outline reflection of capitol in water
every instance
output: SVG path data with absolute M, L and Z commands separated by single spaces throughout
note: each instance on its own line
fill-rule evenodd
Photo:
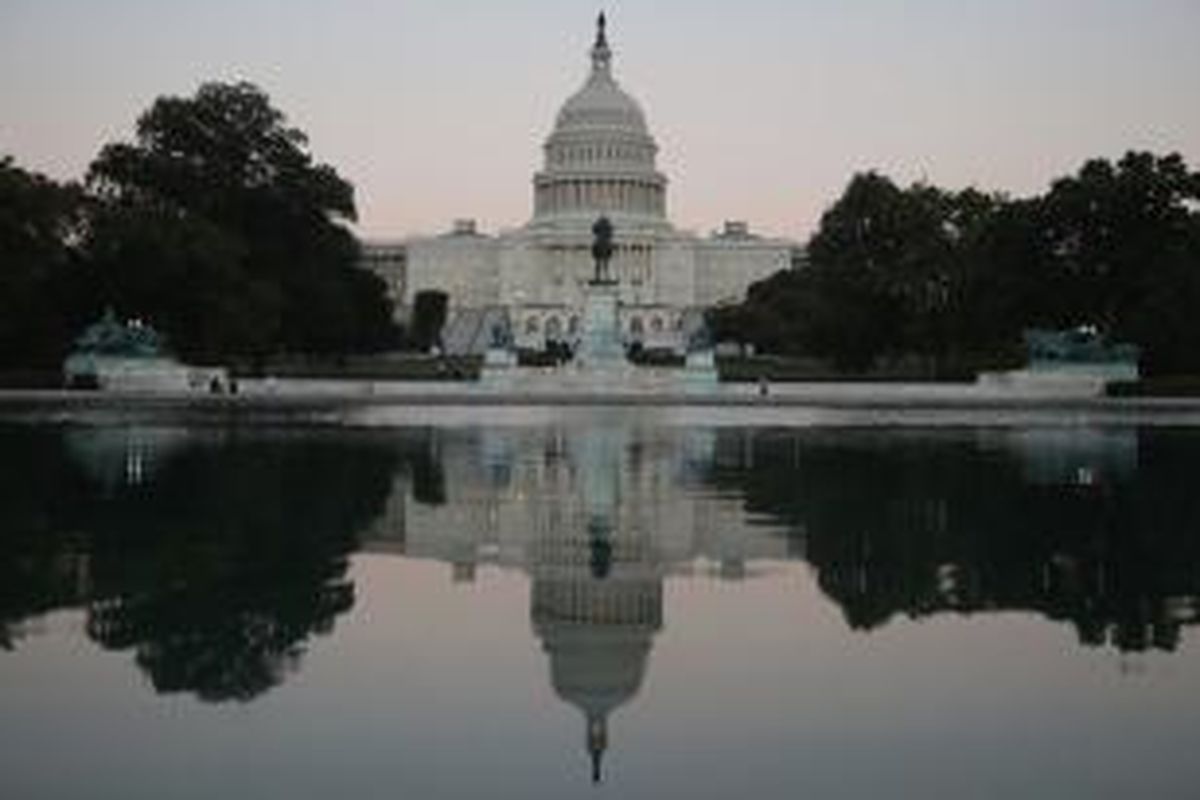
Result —
M 453 581 L 471 582 L 482 565 L 529 576 L 531 626 L 548 659 L 550 685 L 583 715 L 585 742 L 598 772 L 612 714 L 639 693 L 664 616 L 664 579 L 698 573 L 732 581 L 755 573 L 756 562 L 804 559 L 819 595 L 836 605 L 849 629 L 870 633 L 901 619 L 1020 613 L 1071 627 L 1082 645 L 1130 653 L 1177 650 L 1185 630 L 1200 621 L 1200 502 L 1187 479 L 1200 461 L 1200 433 L 1078 427 L 885 430 L 842 428 L 692 428 L 653 424 L 635 412 L 590 415 L 580 426 L 368 429 L 77 427 L 43 432 L 9 431 L 0 455 L 8 467 L 11 500 L 0 523 L 15 534 L 0 540 L 5 596 L 0 598 L 0 648 L 20 640 L 30 620 L 57 608 L 85 608 L 88 638 L 109 649 L 132 650 L 158 692 L 186 691 L 213 702 L 255 698 L 288 678 L 312 636 L 326 633 L 356 605 L 350 555 L 360 550 L 442 562 Z
M 593 431 L 583 438 L 576 471 L 566 477 L 573 502 L 541 526 L 534 522 L 534 537 L 528 551 L 532 585 L 531 615 L 533 626 L 550 660 L 551 680 L 557 694 L 583 711 L 587 721 L 587 746 L 593 762 L 593 780 L 599 782 L 602 756 L 607 744 L 607 721 L 609 714 L 636 694 L 641 684 L 653 637 L 662 626 L 662 577 L 652 531 L 620 516 L 620 471 L 623 443 L 616 437 Z M 566 463 L 573 460 L 568 450 Z
M 448 494 L 440 504 L 410 503 L 402 491 L 393 496 L 394 507 L 367 549 L 402 550 L 406 556 L 449 561 L 456 580 L 472 580 L 479 564 L 524 570 L 531 578 L 530 622 L 549 660 L 550 682 L 558 696 L 582 711 L 594 780 L 601 780 L 601 760 L 607 745 L 609 715 L 637 695 L 643 681 L 654 637 L 663 626 L 663 579 L 669 574 L 695 571 L 698 564 L 712 564 L 718 576 L 741 578 L 748 560 L 786 557 L 787 540 L 765 527 L 748 527 L 738 501 L 685 487 L 700 488 L 700 472 L 711 462 L 715 434 L 683 430 L 593 426 L 579 432 L 518 429 L 438 432 L 438 463 L 455 473 L 442 476 Z
M 399 482 L 385 514 L 365 537 L 366 550 L 400 552 L 409 557 L 441 560 L 453 565 L 456 580 L 470 580 L 478 566 L 492 565 L 534 573 L 547 554 L 574 536 L 586 536 L 589 525 L 608 525 L 613 542 L 636 543 L 639 558 L 661 574 L 694 572 L 697 562 L 716 567 L 725 577 L 739 577 L 747 560 L 783 557 L 789 548 L 769 527 L 749 525 L 739 497 L 712 491 L 706 480 L 715 456 L 719 433 L 710 429 L 632 427 L 627 423 L 610 426 L 592 424 L 578 431 L 568 428 L 428 429 L 429 462 Z
M 821 592 L 839 606 L 852 629 L 873 630 L 901 616 L 920 618 L 934 614 L 1030 611 L 1073 624 L 1082 642 L 1128 650 L 1173 647 L 1181 628 L 1196 619 L 1190 579 L 1173 586 L 1164 571 L 1144 569 L 1136 530 L 1114 530 L 1102 525 L 1146 504 L 1132 488 L 1139 474 L 1139 436 L 1135 430 L 1052 429 L 896 432 L 655 427 L 625 419 L 622 424 L 548 428 L 430 429 L 429 465 L 394 490 L 389 511 L 367 534 L 367 549 L 447 562 L 456 581 L 472 581 L 480 564 L 521 570 L 531 576 L 531 623 L 548 657 L 552 688 L 585 716 L 587 745 L 598 778 L 611 714 L 638 694 L 656 635 L 664 625 L 663 579 L 702 572 L 731 580 L 753 573 L 750 562 L 805 559 Z
M 640 692 L 655 637 L 664 624 L 664 578 L 698 572 L 738 580 L 754 561 L 804 558 L 819 588 L 857 630 L 871 631 L 900 616 L 1028 610 L 1074 624 L 1082 642 L 1125 650 L 1172 649 L 1197 609 L 1190 554 L 1181 560 L 1146 537 L 1162 509 L 1175 509 L 1188 519 L 1187 501 L 1152 471 L 1171 450 L 1153 446 L 1144 466 L 1137 432 L 1049 429 L 913 435 L 839 429 L 691 428 L 638 425 L 628 418 L 590 420 L 584 427 L 408 428 L 390 432 L 261 432 L 255 436 L 135 428 L 70 432 L 72 454 L 104 496 L 129 500 L 103 506 L 116 512 L 112 527 L 131 530 L 156 519 L 147 490 L 168 498 L 185 485 L 199 525 L 197 536 L 223 549 L 271 539 L 273 527 L 259 528 L 256 508 L 278 506 L 295 511 L 275 546 L 287 555 L 279 561 L 231 561 L 248 575 L 209 587 L 210 569 L 198 569 L 193 595 L 236 597 L 230 590 L 276 579 L 257 572 L 263 564 L 305 565 L 295 596 L 282 606 L 250 593 L 242 608 L 180 620 L 200 641 L 253 643 L 260 619 L 291 633 L 280 641 L 281 665 L 294 638 L 324 629 L 351 601 L 353 586 L 341 580 L 342 552 L 355 549 L 442 561 L 455 581 L 472 582 L 480 565 L 520 571 L 530 578 L 530 621 L 546 655 L 553 691 L 580 710 L 596 778 L 607 743 L 610 716 Z M 258 676 L 207 691 L 213 697 L 275 684 L 285 673 L 269 657 Z M 140 633 L 148 647 L 179 629 L 177 599 L 150 595 L 170 625 Z M 313 534 L 297 552 L 299 530 L 323 521 L 350 527 Z M 125 631 L 97 611 L 96 634 Z M 130 586 L 124 606 L 135 610 L 146 590 Z M 293 628 L 296 606 L 313 621 L 310 627 Z M 230 497 L 247 500 L 244 512 L 227 513 Z M 245 533 L 226 541 L 219 534 L 232 523 Z M 304 610 L 312 588 L 325 600 Z M 232 650 L 222 660 L 243 663 Z M 163 686 L 173 672 L 163 663 Z

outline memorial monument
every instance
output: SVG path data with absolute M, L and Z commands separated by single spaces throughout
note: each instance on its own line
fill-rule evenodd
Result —
M 210 386 L 228 387 L 229 383 L 224 369 L 192 367 L 181 363 L 169 353 L 162 337 L 149 325 L 139 320 L 119 321 L 114 310 L 110 306 L 98 321 L 87 327 L 75 342 L 63 365 L 64 384 L 69 388 L 130 392 L 163 393 L 180 393 L 208 390 Z
M 610 264 L 614 249 L 614 227 L 607 217 L 601 216 L 592 227 L 594 239 L 591 249 L 594 263 L 594 275 L 584 288 L 584 312 L 582 338 L 576 351 L 576 363 L 582 369 L 611 371 L 614 366 L 626 364 L 625 351 L 620 338 L 619 310 L 619 287 L 610 270 Z

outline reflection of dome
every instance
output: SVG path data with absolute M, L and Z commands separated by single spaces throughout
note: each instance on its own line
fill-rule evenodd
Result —
M 600 762 L 607 743 L 607 718 L 610 713 L 634 697 L 640 689 L 654 635 L 661 626 L 662 581 L 646 579 L 615 581 L 581 577 L 575 580 L 539 580 L 534 583 L 532 616 L 535 630 L 550 661 L 551 682 L 557 695 L 581 710 L 587 719 L 587 747 L 593 759 L 593 781 L 600 780 Z
M 558 113 L 554 130 L 546 142 L 544 170 L 535 176 L 535 217 L 579 216 L 592 220 L 601 213 L 629 217 L 638 217 L 661 224 L 665 213 L 665 178 L 655 168 L 657 146 L 649 133 L 644 114 L 638 103 L 619 86 L 612 74 L 612 54 L 608 45 L 604 18 L 601 14 L 595 43 L 591 51 L 591 71 L 585 85 L 567 100 Z
M 651 644 L 652 630 L 634 631 L 610 630 L 585 626 L 544 631 L 543 646 L 550 658 L 551 682 L 559 697 L 581 709 L 588 717 L 605 716 L 632 698 L 640 688 Z

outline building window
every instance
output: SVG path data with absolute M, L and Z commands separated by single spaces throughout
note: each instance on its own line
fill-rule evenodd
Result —
M 537 318 L 532 316 L 526 319 L 525 329 L 527 334 L 536 334 L 539 329 L 539 322 Z
M 662 318 L 659 316 L 653 316 L 651 323 L 651 330 L 656 333 L 662 332 L 664 326 Z

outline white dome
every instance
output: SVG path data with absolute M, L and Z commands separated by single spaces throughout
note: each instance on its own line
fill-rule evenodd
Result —
M 665 226 L 666 178 L 655 169 L 657 146 L 649 132 L 644 113 L 638 103 L 618 85 L 612 74 L 612 54 L 607 42 L 604 17 L 600 17 L 596 40 L 590 52 L 591 71 L 583 87 L 566 101 L 556 117 L 554 130 L 546 141 L 544 168 L 534 176 L 534 222 L 554 224 L 563 223 L 588 228 L 599 215 L 620 218 L 622 225 L 636 224 L 657 227 Z
M 620 88 L 607 69 L 594 69 L 584 87 L 568 99 L 559 112 L 556 121 L 556 132 L 562 132 L 602 129 L 622 131 L 643 136 L 649 135 L 642 109 L 634 99 Z

